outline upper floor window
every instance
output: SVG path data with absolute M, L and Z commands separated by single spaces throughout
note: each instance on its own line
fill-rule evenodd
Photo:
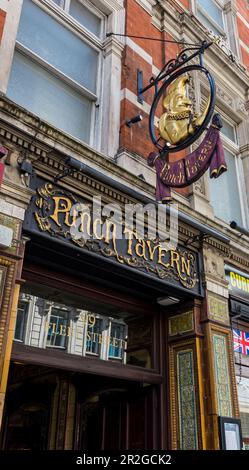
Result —
M 243 175 L 242 167 L 240 159 L 238 155 L 238 149 L 236 131 L 236 127 L 226 120 L 222 118 L 223 126 L 221 131 L 227 166 L 228 170 L 217 179 L 209 179 L 210 200 L 213 207 L 214 215 L 220 219 L 228 223 L 234 220 L 241 225 L 243 225 L 243 203 L 242 199 Z
M 97 16 L 95 12 L 93 12 L 90 2 L 87 2 L 87 7 L 79 0 L 51 0 L 59 6 L 64 10 L 76 20 L 94 34 L 100 38 L 101 32 L 101 18 Z
M 104 22 L 105 17 L 86 0 L 24 0 L 17 37 L 16 48 L 7 93 L 8 97 L 19 104 L 53 125 L 79 139 L 91 144 L 93 139 L 93 133 L 96 107 L 94 105 L 99 97 L 102 41 Z
M 225 25 L 224 16 L 221 3 L 217 0 L 197 0 L 197 16 L 204 25 L 216 35 L 225 35 Z

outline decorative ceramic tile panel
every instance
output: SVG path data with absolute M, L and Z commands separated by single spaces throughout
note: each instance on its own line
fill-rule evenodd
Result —
M 193 350 L 185 350 L 177 353 L 177 372 L 178 394 L 179 431 L 180 433 L 180 450 L 193 450 L 198 449 L 197 413 L 196 412 L 195 384 L 194 373 Z
M 169 318 L 169 336 L 173 336 L 182 333 L 193 331 L 194 327 L 193 315 L 193 311 L 189 311 L 179 315 L 174 316 Z
M 225 335 L 214 334 L 213 335 L 214 361 L 215 373 L 218 414 L 225 417 L 232 417 L 231 391 L 230 386 L 230 376 L 228 364 L 227 349 L 227 344 Z
M 209 318 L 215 321 L 218 321 L 222 323 L 229 324 L 230 324 L 228 308 L 228 300 L 213 293 L 208 292 L 208 310 Z

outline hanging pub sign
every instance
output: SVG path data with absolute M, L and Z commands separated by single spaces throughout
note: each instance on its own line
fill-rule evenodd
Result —
M 38 177 L 34 177 L 32 186 L 37 192 L 32 198 L 29 208 L 26 212 L 23 228 L 26 232 L 45 236 L 49 239 L 57 240 L 62 242 L 69 247 L 73 247 L 82 251 L 87 255 L 96 255 L 133 270 L 174 286 L 202 296 L 202 288 L 200 280 L 200 255 L 195 251 L 179 245 L 174 248 L 168 246 L 157 238 L 152 239 L 147 236 L 146 229 L 143 237 L 136 231 L 136 227 L 130 228 L 120 214 L 120 218 L 107 217 L 103 212 L 103 207 L 95 209 L 93 203 L 78 196 L 52 183 L 47 182 Z
M 182 51 L 176 59 L 171 59 L 163 68 L 157 77 L 152 79 L 148 86 L 142 89 L 141 76 L 142 72 L 138 71 L 138 100 L 142 100 L 142 93 L 153 86 L 155 87 L 155 93 L 149 116 L 149 129 L 151 139 L 157 150 L 148 156 L 148 165 L 155 168 L 157 177 L 156 200 L 168 203 L 171 199 L 171 188 L 182 188 L 190 185 L 197 181 L 210 167 L 210 178 L 218 178 L 227 168 L 220 136 L 220 130 L 222 126 L 221 120 L 218 114 L 213 115 L 215 103 L 215 82 L 211 74 L 203 65 L 203 53 L 212 43 L 203 42 L 201 46 L 190 47 Z M 194 109 L 194 98 L 190 97 L 189 91 L 192 72 L 198 72 L 206 77 L 209 89 L 209 94 L 203 112 L 198 114 Z M 170 158 L 170 154 L 176 154 L 190 146 L 205 132 L 207 131 L 202 141 L 194 151 L 180 159 Z M 188 63 L 195 58 L 199 58 L 199 63 Z M 161 108 L 164 112 L 158 120 L 158 116 L 160 116 Z

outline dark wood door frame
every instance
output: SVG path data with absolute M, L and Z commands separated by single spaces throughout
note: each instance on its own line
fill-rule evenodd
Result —
M 135 299 L 135 298 L 117 290 L 109 288 L 61 273 L 62 272 L 53 271 L 37 265 L 25 264 L 22 274 L 23 281 L 29 281 L 49 286 L 53 285 L 53 287 L 66 290 L 71 293 L 87 298 L 87 299 L 97 301 L 108 304 L 109 303 L 117 307 L 126 308 L 134 312 L 140 312 L 144 314 L 153 315 L 158 307 L 154 300 L 150 303 L 149 303 L 140 299 Z
M 48 367 L 76 372 L 105 376 L 144 383 L 151 384 L 158 384 L 162 383 L 162 375 L 152 369 L 144 369 L 134 366 L 121 364 L 109 361 L 105 361 L 97 359 L 73 355 L 63 351 L 58 351 L 51 349 L 44 349 L 25 345 L 17 342 L 13 342 L 11 360 L 21 362 L 28 364 L 43 365 Z

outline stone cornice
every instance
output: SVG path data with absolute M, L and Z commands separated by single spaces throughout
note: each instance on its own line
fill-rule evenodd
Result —
M 229 254 L 229 256 L 227 260 L 227 262 L 229 262 L 238 268 L 247 271 L 249 274 L 249 257 L 248 259 L 246 258 L 245 257 L 244 253 L 242 252 L 239 253 L 232 250 Z
M 249 157 L 249 144 L 247 144 L 240 147 L 240 155 L 242 159 L 247 158 Z
M 105 41 L 103 46 L 105 55 L 106 56 L 113 53 L 117 55 L 120 59 L 122 57 L 122 53 L 124 49 L 124 44 L 123 44 L 114 37 L 108 37 Z
M 20 207 L 25 208 L 26 208 L 29 203 L 30 199 L 33 194 L 33 191 L 25 186 L 21 186 L 17 184 L 14 182 L 4 179 L 2 184 L 1 187 L 0 196 L 4 196 L 10 201 Z

